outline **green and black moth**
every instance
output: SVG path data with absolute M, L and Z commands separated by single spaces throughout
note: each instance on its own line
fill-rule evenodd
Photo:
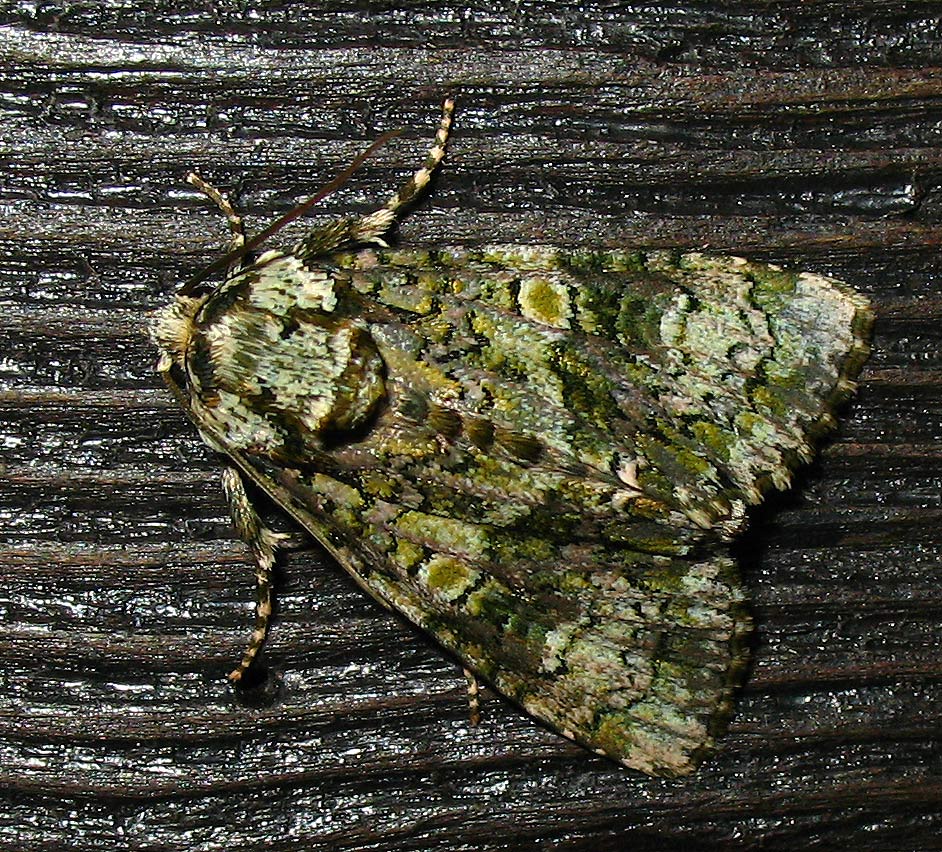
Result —
M 691 773 L 722 731 L 745 666 L 751 622 L 729 543 L 746 526 L 746 512 L 771 490 L 788 488 L 795 467 L 811 459 L 816 439 L 835 426 L 834 411 L 850 394 L 866 356 L 872 316 L 867 300 L 840 281 L 732 257 L 653 250 L 570 249 L 539 244 L 391 249 L 383 239 L 403 207 L 423 189 L 444 155 L 453 107 L 447 100 L 435 141 L 422 168 L 379 210 L 316 227 L 288 251 L 267 251 L 251 263 L 236 259 L 221 285 L 188 285 L 153 320 L 160 370 L 209 445 L 232 460 L 223 478 L 236 529 L 256 557 L 259 594 L 256 629 L 233 680 L 249 668 L 268 631 L 271 567 L 280 536 L 263 526 L 244 484 L 253 481 L 328 550 L 364 590 L 432 635 L 476 675 L 566 737 L 638 770 L 665 777 Z M 237 247 L 243 243 L 241 220 L 219 192 L 190 176 L 228 215 Z

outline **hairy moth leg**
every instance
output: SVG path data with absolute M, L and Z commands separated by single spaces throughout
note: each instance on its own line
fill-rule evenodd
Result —
M 372 213 L 356 218 L 345 218 L 313 230 L 292 249 L 292 254 L 304 260 L 333 251 L 348 243 L 375 243 L 385 245 L 382 238 L 395 221 L 401 210 L 415 199 L 428 184 L 431 176 L 444 157 L 452 119 L 454 100 L 450 98 L 443 102 L 441 121 L 424 163 L 396 193 L 392 195 L 385 205 Z
M 185 180 L 209 198 L 226 218 L 230 228 L 231 238 L 227 253 L 232 253 L 244 246 L 246 241 L 242 217 L 235 209 L 226 195 L 212 185 L 203 180 L 198 174 L 190 172 Z M 226 277 L 231 277 L 239 272 L 241 268 L 241 256 L 237 256 L 228 268 Z
M 240 539 L 250 547 L 256 562 L 257 599 L 256 608 L 256 622 L 248 645 L 238 666 L 229 675 L 230 680 L 238 682 L 253 663 L 266 638 L 272 609 L 271 581 L 276 547 L 289 536 L 272 531 L 264 525 L 249 498 L 239 471 L 233 467 L 227 467 L 222 473 L 222 483 L 234 527 Z
M 432 174 L 439 165 L 444 157 L 452 119 L 454 100 L 450 98 L 443 102 L 441 121 L 432 145 L 423 164 L 401 188 L 389 199 L 384 207 L 357 220 L 354 227 L 357 231 L 359 240 L 369 242 L 381 237 L 393 223 L 401 210 L 415 199 L 428 184 Z

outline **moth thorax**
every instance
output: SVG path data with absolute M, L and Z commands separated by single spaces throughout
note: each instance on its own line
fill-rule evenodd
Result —
M 334 433 L 359 432 L 367 426 L 386 395 L 385 380 L 385 365 L 372 338 L 367 330 L 357 324 L 349 323 L 338 328 L 333 336 L 332 345 L 335 349 L 335 356 L 342 349 L 345 359 L 340 374 L 334 382 L 334 393 L 330 408 L 320 425 L 320 433 Z

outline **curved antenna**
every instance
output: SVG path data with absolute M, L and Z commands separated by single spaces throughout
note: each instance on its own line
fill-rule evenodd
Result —
M 242 245 L 218 258 L 184 283 L 177 292 L 178 296 L 190 295 L 202 281 L 214 273 L 240 259 L 290 222 L 305 214 L 309 209 L 347 182 L 360 165 L 377 150 L 393 138 L 401 134 L 403 130 L 393 130 L 382 135 L 352 161 L 350 165 L 308 199 L 279 218 L 261 232 Z

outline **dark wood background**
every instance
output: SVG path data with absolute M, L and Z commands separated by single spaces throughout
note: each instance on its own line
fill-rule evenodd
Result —
M 219 2 L 0 2 L 0 616 L 0 850 L 624 850 L 942 850 L 942 280 L 942 4 L 915 2 L 689 2 L 652 6 L 609 3 Z M 400 229 L 400 243 L 542 242 L 701 247 L 786 263 L 845 278 L 873 298 L 878 312 L 874 352 L 840 431 L 793 491 L 761 509 L 739 550 L 758 625 L 754 663 L 723 748 L 697 775 L 680 783 L 647 778 L 591 756 L 488 693 L 481 726 L 469 728 L 461 671 L 425 638 L 371 602 L 301 536 L 283 562 L 267 683 L 240 698 L 224 679 L 249 633 L 253 589 L 246 554 L 230 533 L 218 485 L 219 465 L 159 383 L 143 322 L 225 241 L 225 223 L 183 181 L 194 167 L 238 197 L 253 230 L 319 187 L 384 130 L 406 128 L 320 209 L 319 216 L 370 208 L 402 180 L 422 156 L 447 92 L 459 99 L 453 146 L 431 196 Z

